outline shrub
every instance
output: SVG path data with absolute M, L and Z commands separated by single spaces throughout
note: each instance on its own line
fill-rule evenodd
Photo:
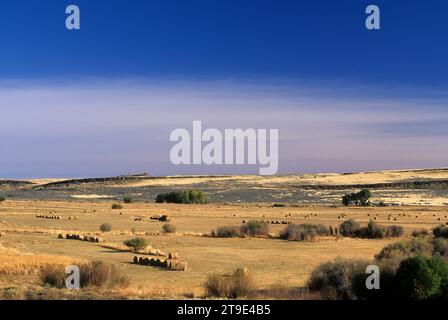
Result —
M 0 202 L 2 202 L 6 200 L 7 199 L 3 196 L 0 196 Z
M 322 264 L 312 271 L 311 275 L 308 281 L 308 286 L 311 292 L 319 292 L 322 298 L 330 300 L 347 300 L 356 299 L 356 294 L 354 291 L 352 284 L 356 276 L 360 274 L 364 274 L 368 263 L 360 260 L 350 260 L 336 259 L 336 260 Z
M 356 232 L 360 229 L 360 225 L 355 220 L 351 219 L 344 221 L 339 227 L 339 232 L 342 236 L 349 237 L 354 236 Z
M 314 239 L 319 236 L 328 236 L 332 233 L 329 228 L 325 227 L 324 225 L 304 224 L 296 225 L 298 224 L 291 224 L 286 226 L 284 230 L 280 232 L 280 238 L 285 240 L 296 241 L 305 241 L 303 240 L 309 241 Z
M 227 297 L 232 299 L 236 299 L 240 297 L 244 297 L 248 295 L 255 287 L 253 279 L 246 269 L 240 269 L 235 270 L 233 274 L 230 278 L 230 284 L 228 287 Z
M 386 227 L 386 236 L 389 237 L 399 237 L 403 235 L 404 234 L 404 230 L 402 226 L 392 225 Z
M 123 200 L 124 203 L 129 204 L 133 202 L 134 201 L 132 197 L 133 196 L 125 196 Z
M 89 263 L 81 265 L 80 270 L 80 283 L 81 287 L 87 287 L 91 286 L 100 287 L 104 285 L 108 279 L 110 274 L 110 267 L 101 261 L 94 261 Z
M 43 285 L 47 285 L 53 287 L 59 288 L 63 288 L 67 287 L 65 282 L 67 277 L 64 266 L 48 264 L 48 265 L 43 266 L 40 270 L 39 277 Z
M 448 238 L 448 227 L 441 225 L 442 226 L 434 227 L 432 231 L 434 236 L 437 237 L 444 238 Z
M 430 256 L 432 255 L 433 249 L 432 245 L 427 241 L 420 239 L 413 239 L 409 241 L 402 241 L 390 244 L 384 247 L 380 252 L 375 258 L 380 261 L 385 260 L 395 260 L 399 262 L 404 259 L 409 257 L 418 256 L 416 255 Z
M 212 231 L 212 236 L 215 237 L 229 238 L 236 237 L 240 237 L 241 235 L 240 228 L 236 226 L 221 226 L 223 227 L 218 227 L 217 229 Z
M 225 275 L 213 274 L 208 277 L 204 284 L 204 288 L 207 296 L 210 297 L 223 297 L 231 299 L 236 299 L 242 297 L 246 297 L 254 290 L 255 286 L 253 279 L 246 269 L 236 269 L 232 275 Z
M 253 236 L 260 236 L 267 235 L 268 231 L 268 224 L 265 222 L 261 220 L 251 220 L 241 225 L 240 230 L 242 234 Z
M 206 296 L 211 297 L 220 297 L 225 296 L 226 290 L 227 292 L 226 284 L 224 280 L 224 277 L 218 274 L 211 274 L 213 275 L 209 275 L 204 284 L 204 288 L 206 293 Z
M 97 287 L 101 287 L 107 284 L 113 287 L 117 286 L 124 287 L 129 285 L 129 278 L 124 274 L 113 267 L 100 261 L 95 261 L 91 262 L 85 263 L 79 266 L 80 276 L 80 287 L 82 288 L 94 286 Z M 65 266 L 61 265 L 47 265 L 42 267 L 39 276 L 42 284 L 58 288 L 66 288 L 66 282 L 67 275 L 65 272 Z
M 341 235 L 348 237 L 352 237 L 372 239 L 380 239 L 388 237 L 400 237 L 403 233 L 403 227 L 394 225 L 386 227 L 379 225 L 375 221 L 370 221 L 366 227 L 360 227 L 360 224 L 353 220 L 354 219 L 349 219 L 341 224 L 339 228 Z
M 167 193 L 158 194 L 155 201 L 157 203 L 167 203 L 190 204 L 207 204 L 207 199 L 205 193 L 195 190 L 185 190 L 183 191 L 175 191 Z
M 448 266 L 442 259 L 433 257 L 431 258 L 420 256 L 416 256 L 402 261 L 398 269 L 396 274 L 397 288 L 400 294 L 400 298 L 415 300 L 423 300 L 440 297 L 445 293 L 446 285 L 448 282 Z
M 386 228 L 383 227 L 372 221 L 370 221 L 367 226 L 368 227 L 360 228 L 359 230 L 355 231 L 354 235 L 355 237 L 371 239 L 381 239 L 386 237 L 387 236 L 387 232 Z
M 166 233 L 175 233 L 177 229 L 177 227 L 175 225 L 171 224 L 164 224 L 162 227 L 163 232 Z
M 122 209 L 123 207 L 121 204 L 115 203 L 113 204 L 112 204 L 111 208 L 115 210 L 118 209 Z
M 125 246 L 130 247 L 134 249 L 134 251 L 138 251 L 143 249 L 148 246 L 148 244 L 146 240 L 143 238 L 137 237 L 135 238 L 123 241 L 123 243 Z
M 433 250 L 433 255 L 435 256 L 448 257 L 448 239 L 439 238 L 435 238 L 432 242 Z
M 112 225 L 109 223 L 105 223 L 101 224 L 99 228 L 101 230 L 99 231 L 106 232 L 110 232 L 112 229 Z
M 412 231 L 412 236 L 415 237 L 419 237 L 428 236 L 429 234 L 428 230 L 424 229 L 416 229 Z

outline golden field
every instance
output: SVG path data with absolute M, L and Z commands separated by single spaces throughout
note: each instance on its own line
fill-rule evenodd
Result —
M 261 290 L 279 286 L 291 288 L 304 286 L 310 271 L 320 263 L 339 257 L 371 259 L 386 244 L 397 240 L 380 240 L 346 239 L 312 242 L 294 242 L 275 239 L 253 238 L 214 238 L 203 236 L 218 226 L 239 225 L 244 220 L 254 219 L 273 220 L 285 220 L 297 223 L 319 223 L 336 226 L 343 221 L 341 214 L 345 215 L 344 219 L 352 218 L 365 223 L 373 217 L 381 224 L 401 224 L 408 234 L 415 228 L 429 228 L 446 221 L 447 209 L 440 207 L 410 207 L 354 208 L 313 206 L 276 208 L 260 205 L 198 205 L 144 204 L 140 203 L 126 204 L 122 210 L 112 210 L 110 202 L 6 201 L 1 206 L 0 217 L 1 247 L 0 278 L 6 278 L 5 268 L 11 270 L 9 275 L 14 275 L 14 284 L 20 286 L 31 284 L 38 285 L 38 279 L 21 270 L 29 269 L 34 270 L 41 264 L 50 261 L 65 263 L 83 260 L 100 260 L 119 266 L 131 277 L 131 286 L 135 292 L 141 292 L 143 298 L 156 297 L 162 291 L 166 297 L 201 296 L 203 283 L 209 273 L 229 273 L 239 267 L 247 267 L 257 279 L 257 285 Z M 188 261 L 188 272 L 169 271 L 158 268 L 131 264 L 134 254 L 108 249 L 99 244 L 57 238 L 58 233 L 98 234 L 109 244 L 118 245 L 135 235 L 146 238 L 152 246 L 166 252 L 178 252 L 184 261 Z M 167 213 L 177 227 L 176 234 L 162 234 L 161 230 L 162 222 L 150 221 L 150 216 Z M 61 216 L 59 220 L 36 219 L 36 214 L 51 214 Z M 104 222 L 112 223 L 112 232 L 101 233 L 97 228 Z M 285 225 L 270 225 L 270 233 L 278 233 Z M 144 217 L 143 221 L 135 221 L 136 217 Z M 393 220 L 388 220 L 390 214 Z

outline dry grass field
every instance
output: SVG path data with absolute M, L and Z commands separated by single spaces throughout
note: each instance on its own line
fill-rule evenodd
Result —
M 178 177 L 117 182 L 70 186 L 59 186 L 62 180 L 36 179 L 31 186 L 5 187 L 0 192 L 8 197 L 0 206 L 0 292 L 4 298 L 23 299 L 39 293 L 43 298 L 120 298 L 141 299 L 200 298 L 204 296 L 203 284 L 208 275 L 215 273 L 230 273 L 237 268 L 247 268 L 253 276 L 259 290 L 304 287 L 312 269 L 321 263 L 338 257 L 371 259 L 387 244 L 398 240 L 394 239 L 379 240 L 334 238 L 310 242 L 287 241 L 274 238 L 215 238 L 208 236 L 212 229 L 222 226 L 238 226 L 245 220 L 289 221 L 293 223 L 315 223 L 335 227 L 350 217 L 364 224 L 373 219 L 381 225 L 402 225 L 405 231 L 404 237 L 409 237 L 413 229 L 428 229 L 448 221 L 448 209 L 443 187 L 434 203 L 433 189 L 400 189 L 381 186 L 372 189 L 375 198 L 387 200 L 388 193 L 392 202 L 404 202 L 399 206 L 373 207 L 344 207 L 339 205 L 340 197 L 346 191 L 337 189 L 304 189 L 299 192 L 312 193 L 315 200 L 331 191 L 335 200 L 331 203 L 315 201 L 311 203 L 307 201 L 286 204 L 282 207 L 274 207 L 272 202 L 241 201 L 225 202 L 214 201 L 206 205 L 155 204 L 151 198 L 123 205 L 122 209 L 112 210 L 112 204 L 125 195 L 139 187 L 154 188 L 163 184 L 163 188 L 207 186 L 212 189 L 213 183 L 226 184 L 231 189 L 246 183 L 251 190 L 260 193 L 268 193 L 270 189 L 290 187 L 300 179 L 303 185 L 348 185 L 347 190 L 356 189 L 358 184 L 378 183 L 394 183 L 406 181 L 441 181 L 448 178 L 446 170 L 425 170 L 427 171 L 393 172 L 341 175 L 291 176 L 267 178 L 251 177 Z M 86 290 L 83 294 L 41 287 L 38 271 L 47 264 L 66 264 L 100 260 L 115 266 L 129 277 L 130 285 L 125 288 Z M 123 241 L 137 236 L 144 238 L 155 248 L 164 253 L 177 252 L 188 265 L 188 271 L 172 271 L 157 267 L 132 264 L 134 253 L 109 248 L 123 248 Z M 57 238 L 59 234 L 68 233 L 100 236 L 106 243 L 96 243 Z M 151 220 L 151 215 L 168 215 L 177 229 L 175 234 L 162 233 L 163 222 Z M 397 192 L 404 198 L 417 194 L 424 199 L 424 203 L 414 199 L 412 205 L 408 205 L 398 196 L 392 197 Z M 286 226 L 282 224 L 269 224 L 269 234 L 276 235 Z M 49 183 L 57 183 L 44 190 L 41 199 L 33 188 L 44 186 Z M 112 226 L 111 232 L 99 232 L 99 225 L 109 222 Z M 107 187 L 114 188 L 114 195 L 106 199 Z M 41 219 L 37 215 L 58 216 L 60 219 Z M 61 192 L 66 197 L 60 200 Z M 49 199 L 49 195 L 54 194 L 54 199 Z M 116 188 L 123 190 L 118 194 Z

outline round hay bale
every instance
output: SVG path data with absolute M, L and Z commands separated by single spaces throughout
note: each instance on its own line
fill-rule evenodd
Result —
M 151 258 L 149 262 L 150 267 L 151 266 L 155 266 L 155 259 Z
M 139 262 L 139 260 L 137 256 L 134 256 L 133 261 L 134 264 L 138 264 Z
M 149 258 L 145 258 L 143 262 L 144 262 L 144 265 L 149 266 L 150 264 L 150 259 Z
M 58 237 L 58 239 L 63 239 L 64 238 L 62 234 L 59 234 Z
M 143 258 L 141 257 L 139 257 L 138 262 L 139 264 L 143 265 Z

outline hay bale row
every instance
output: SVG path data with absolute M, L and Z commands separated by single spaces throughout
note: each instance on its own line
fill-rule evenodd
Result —
M 105 242 L 104 239 L 98 237 L 83 235 L 85 236 L 82 236 L 78 234 L 66 234 L 65 237 L 65 239 L 75 240 L 86 241 L 86 242 L 101 243 Z M 60 239 L 64 239 L 64 237 L 63 234 L 59 234 L 58 237 Z
M 36 218 L 43 219 L 47 219 L 58 220 L 62 218 L 59 216 L 54 216 L 50 215 L 52 216 L 44 215 L 36 215 Z
M 105 242 L 104 239 L 100 238 L 101 237 L 87 236 L 83 236 L 83 241 L 99 243 Z
M 151 266 L 163 268 L 171 270 L 180 271 L 187 271 L 187 262 L 179 260 L 179 255 L 176 253 L 169 253 L 167 259 L 155 258 L 149 258 L 134 256 L 133 263 L 136 264 L 146 266 Z
M 283 220 L 282 221 L 278 220 L 274 220 L 270 221 L 268 220 L 263 221 L 268 224 L 284 224 L 282 225 L 292 224 L 292 222 L 291 221 L 287 221 Z

